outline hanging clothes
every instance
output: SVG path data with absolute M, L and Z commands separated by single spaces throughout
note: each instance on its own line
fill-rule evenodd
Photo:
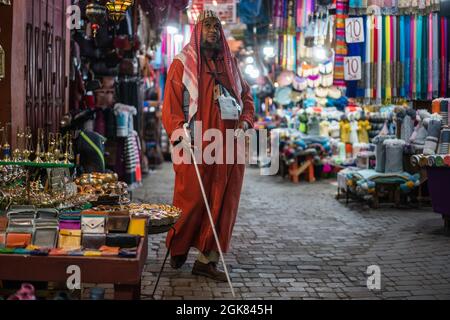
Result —
M 345 83 L 344 72 L 344 57 L 347 56 L 347 47 L 345 39 L 345 19 L 347 18 L 348 8 L 348 0 L 336 0 L 336 48 L 335 63 L 334 84 L 335 86 L 343 88 L 347 85 Z

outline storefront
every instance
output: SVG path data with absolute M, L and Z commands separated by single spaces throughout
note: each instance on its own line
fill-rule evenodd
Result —
M 34 1 L 17 0 L 0 2 L 0 36 L 2 67 L 0 86 L 1 123 L 0 190 L 0 278 L 6 285 L 13 281 L 66 282 L 70 265 L 78 265 L 83 271 L 83 283 L 115 283 L 115 299 L 140 299 L 141 277 L 148 254 L 148 234 L 167 232 L 182 214 L 176 207 L 132 202 L 132 191 L 140 185 L 144 174 L 162 162 L 160 111 L 161 96 L 159 70 L 153 69 L 154 50 L 161 41 L 159 34 L 159 24 L 166 16 L 152 17 L 155 9 L 150 1 Z M 10 299 L 24 299 L 31 286 L 26 285 Z M 182 8 L 174 6 L 172 15 L 177 16 Z

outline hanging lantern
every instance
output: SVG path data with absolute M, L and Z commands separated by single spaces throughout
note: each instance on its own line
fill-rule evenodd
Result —
M 126 12 L 130 6 L 134 5 L 134 0 L 109 0 L 106 4 L 109 14 L 109 18 L 112 20 L 117 24 L 119 23 L 125 18 Z
M 96 1 L 94 1 L 94 2 L 87 5 L 86 8 L 86 15 L 88 19 L 92 24 L 93 36 L 95 37 L 99 28 L 99 25 L 103 24 L 105 22 L 107 13 L 106 11 L 106 7 L 100 4 Z

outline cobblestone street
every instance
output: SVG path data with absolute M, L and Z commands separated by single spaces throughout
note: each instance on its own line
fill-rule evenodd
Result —
M 281 178 L 260 176 L 258 169 L 248 168 L 238 218 L 234 232 L 231 251 L 226 257 L 238 298 L 243 299 L 450 299 L 450 237 L 444 234 L 444 224 L 440 215 L 433 213 L 431 209 L 396 209 L 384 208 L 373 210 L 361 204 L 345 205 L 334 198 L 336 189 L 331 180 L 308 184 L 303 182 L 297 185 Z M 174 270 L 167 264 L 156 295 L 156 299 L 230 299 L 232 296 L 226 283 L 219 284 L 204 278 L 191 275 L 191 270 L 198 252 L 192 250 L 187 263 L 181 270 Z M 171 164 L 167 163 L 146 179 L 144 187 L 134 192 L 134 200 L 161 203 L 172 203 L 173 177 Z M 150 237 L 149 256 L 142 283 L 144 295 L 150 295 L 165 254 L 165 234 Z M 367 279 L 366 270 L 369 265 L 378 265 L 381 269 L 381 291 L 370 291 L 366 284 Z

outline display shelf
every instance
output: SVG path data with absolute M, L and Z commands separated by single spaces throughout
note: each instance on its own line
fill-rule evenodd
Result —
M 75 164 L 69 163 L 71 164 L 59 163 L 45 163 L 25 162 L 4 161 L 0 161 L 0 166 L 22 166 L 26 167 L 43 168 L 73 168 Z

